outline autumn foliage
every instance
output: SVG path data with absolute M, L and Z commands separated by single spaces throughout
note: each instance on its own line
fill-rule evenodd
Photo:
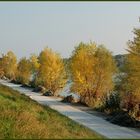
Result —
M 0 77 L 5 76 L 10 79 L 12 80 L 15 79 L 16 72 L 17 66 L 17 59 L 15 55 L 12 51 L 8 51 L 10 52 L 6 52 L 8 53 L 4 55 L 3 53 L 0 63 Z
M 40 54 L 38 60 L 39 58 L 39 64 L 40 64 L 35 81 L 37 85 L 39 85 L 43 86 L 48 90 L 52 91 L 55 96 L 59 90 L 59 89 L 63 88 L 66 82 L 66 75 L 64 65 L 62 60 L 59 54 L 58 54 L 54 52 L 50 49 L 49 48 L 45 48 Z
M 33 54 L 28 58 L 21 58 L 17 64 L 17 59 L 14 53 L 10 50 L 7 54 L 3 54 L 0 60 L 0 78 L 5 77 L 9 79 L 25 85 L 29 85 L 33 87 L 42 87 L 47 91 L 51 91 L 54 96 L 58 95 L 59 91 L 63 88 L 68 80 L 72 83 L 71 91 L 79 95 L 80 95 L 80 101 L 85 104 L 94 108 L 100 108 L 104 106 L 105 109 L 110 107 L 114 110 L 119 109 L 127 111 L 130 116 L 140 121 L 140 29 L 135 29 L 134 32 L 135 36 L 133 40 L 128 42 L 128 53 L 125 57 L 125 67 L 121 66 L 120 73 L 118 74 L 116 64 L 113 57 L 111 52 L 102 45 L 98 45 L 92 42 L 88 43 L 80 43 L 74 50 L 70 58 L 62 59 L 60 55 L 47 47 L 40 52 L 39 56 Z M 120 75 L 120 77 L 118 81 L 115 79 L 116 75 Z
M 113 89 L 114 85 L 113 82 L 112 77 L 115 72 L 115 64 L 112 57 L 111 53 L 106 49 L 102 46 L 96 47 L 98 46 L 94 43 L 84 44 L 85 43 L 80 43 L 78 47 L 77 46 L 73 52 L 71 59 L 71 76 L 73 83 L 71 90 L 74 92 L 79 94 L 81 98 L 81 102 L 86 103 L 86 104 L 94 107 L 98 107 L 102 105 L 104 103 L 106 95 L 109 94 L 110 94 Z
M 128 50 L 127 48 L 128 53 L 125 65 L 124 71 L 126 75 L 125 76 L 122 80 L 121 87 L 121 105 L 122 109 L 124 109 L 128 111 L 131 116 L 139 120 L 140 120 L 140 29 L 134 29 L 134 32 L 135 36 L 133 40 L 128 42 Z
M 21 83 L 22 84 L 27 84 L 28 85 L 30 81 L 31 75 L 31 65 L 30 61 L 26 58 L 25 57 L 21 59 L 18 64 L 16 78 L 17 82 Z

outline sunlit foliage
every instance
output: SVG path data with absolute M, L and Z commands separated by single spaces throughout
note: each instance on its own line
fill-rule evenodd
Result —
M 98 46 L 94 43 L 84 44 L 85 43 L 80 43 L 78 47 L 77 46 L 73 52 L 71 59 L 71 68 L 72 78 L 71 76 L 73 83 L 71 90 L 74 92 L 78 93 L 81 97 L 81 101 L 91 106 L 96 107 L 97 107 L 103 104 L 104 102 L 105 97 L 111 92 L 114 86 L 113 84 L 112 77 L 115 71 L 115 64 L 112 57 L 111 53 L 106 49 L 102 46 L 96 47 Z
M 0 61 L 0 72 L 2 76 L 4 75 L 5 76 L 11 80 L 15 79 L 15 77 L 17 66 L 17 59 L 15 55 L 12 51 L 8 51 L 7 54 L 4 55 L 3 53 L 1 60 Z
M 33 53 L 30 57 L 30 61 L 33 74 L 34 73 L 36 73 L 38 71 L 39 67 L 39 63 L 38 56 L 34 54 Z
M 122 83 L 121 89 L 122 95 L 122 99 L 121 104 L 122 108 L 127 110 L 131 116 L 132 116 L 140 120 L 140 29 L 134 29 L 134 32 L 135 36 L 133 40 L 128 42 L 128 53 L 125 66 L 125 70 L 126 76 L 123 78 Z
M 40 53 L 39 58 L 39 62 L 40 64 L 36 79 L 36 83 L 37 85 L 41 85 L 45 87 L 48 90 L 52 91 L 54 95 L 56 95 L 58 90 L 64 86 L 66 82 L 66 75 L 63 62 L 59 54 L 58 54 L 54 52 L 51 49 L 47 48 L 46 48 Z
M 28 59 L 24 57 L 25 58 L 23 58 L 19 61 L 17 69 L 17 73 L 16 80 L 20 83 L 25 84 L 29 84 L 32 72 L 32 71 L 31 67 L 32 69 L 31 64 L 29 60 L 30 59 Z

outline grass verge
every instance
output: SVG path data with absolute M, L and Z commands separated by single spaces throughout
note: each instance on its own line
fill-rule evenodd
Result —
M 59 138 L 63 139 L 70 138 L 74 138 L 72 139 L 79 138 L 91 138 L 93 139 L 102 138 L 101 136 L 88 129 L 83 126 L 78 124 L 70 119 L 53 110 L 46 106 L 42 106 L 28 97 L 24 95 L 19 94 L 18 92 L 8 87 L 1 85 L 0 86 L 0 139 L 12 138 L 15 139 L 36 139 L 53 138 L 51 139 Z

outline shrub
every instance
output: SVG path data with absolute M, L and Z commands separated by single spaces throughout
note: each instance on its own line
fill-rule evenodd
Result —
M 48 90 L 52 91 L 55 96 L 59 90 L 64 87 L 64 86 L 66 82 L 66 75 L 64 65 L 62 60 L 59 54 L 58 54 L 54 52 L 50 49 L 49 48 L 45 48 L 40 54 L 39 57 L 39 61 L 40 65 L 36 76 L 35 81 L 36 85 L 40 85 L 45 87 L 47 91 Z
M 122 79 L 121 90 L 121 108 L 127 110 L 129 114 L 135 118 L 140 120 L 140 60 L 140 29 L 134 29 L 134 32 L 135 36 L 133 41 L 129 41 L 128 44 L 128 54 L 126 60 L 124 71 L 126 74 L 126 76 Z
M 107 49 L 102 46 L 97 47 L 95 43 L 86 44 L 82 43 L 80 43 L 78 47 L 77 46 L 73 52 L 71 59 L 71 77 L 73 82 L 72 86 L 71 91 L 75 92 L 79 94 L 81 98 L 81 102 L 83 102 L 90 106 L 97 107 L 101 106 L 105 103 L 105 99 L 106 95 L 112 91 L 114 86 L 112 77 L 115 72 L 116 69 L 114 61 L 111 54 Z
M 31 64 L 29 60 L 25 58 L 22 58 L 19 62 L 18 64 L 17 71 L 16 79 L 18 83 L 25 84 L 27 84 L 28 85 L 30 81 L 32 71 L 31 73 Z

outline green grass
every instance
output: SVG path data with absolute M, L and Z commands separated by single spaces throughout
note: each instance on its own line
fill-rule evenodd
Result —
M 5 86 L 0 85 L 0 139 L 12 138 L 21 139 L 32 139 L 55 138 L 74 138 L 72 139 L 79 138 L 102 138 L 99 135 L 84 127 L 83 126 L 76 123 L 68 118 L 53 110 L 46 106 L 42 106 L 40 105 L 36 102 L 32 100 L 28 97 L 24 95 L 22 95 L 10 88 Z

